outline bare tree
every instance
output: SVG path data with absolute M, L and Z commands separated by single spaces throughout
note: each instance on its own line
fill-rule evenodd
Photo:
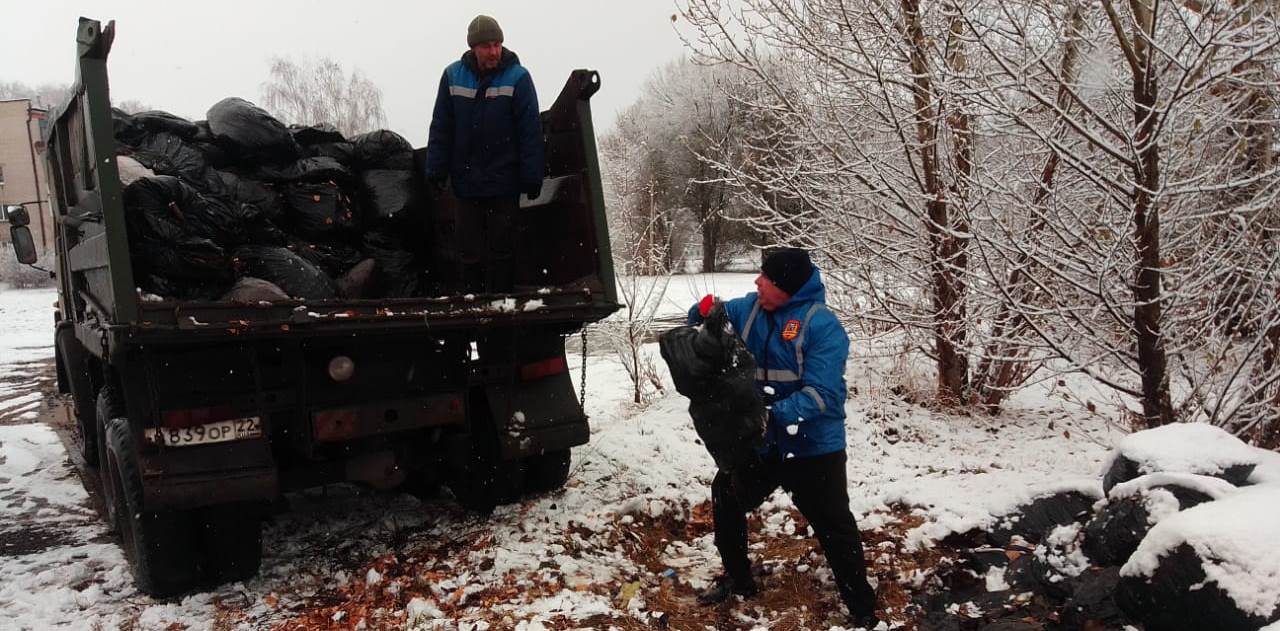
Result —
M 613 253 L 619 297 L 624 308 L 617 314 L 594 327 L 605 339 L 615 358 L 625 369 L 633 385 L 633 403 L 641 404 L 648 400 L 650 394 L 663 389 L 655 363 L 645 349 L 653 333 L 656 318 L 670 281 L 671 239 L 670 214 L 657 203 L 658 184 L 653 174 L 652 153 L 643 143 L 633 143 L 628 133 L 617 133 L 604 137 L 602 145 L 607 207 L 613 236 Z M 625 114 L 618 122 L 624 128 L 635 122 Z
M 748 78 L 739 98 L 738 150 L 708 158 L 752 210 L 753 224 L 777 242 L 808 246 L 826 253 L 845 313 L 893 327 L 936 362 L 940 400 L 981 402 L 993 410 L 1016 387 L 1066 371 L 1083 371 L 1137 403 L 1143 424 L 1206 419 L 1244 433 L 1266 426 L 1280 404 L 1280 288 L 1276 239 L 1280 172 L 1274 160 L 1280 35 L 1274 3 L 1246 0 L 1209 4 L 1147 0 L 1093 3 L 1078 0 L 814 1 L 804 2 L 685 0 L 686 39 L 700 62 L 738 67 Z
M 30 99 L 35 107 L 47 109 L 59 106 L 71 95 L 71 86 L 64 83 L 46 83 L 34 86 L 15 81 L 11 82 L 0 81 L 0 100 L 9 99 Z
M 275 57 L 270 60 L 270 77 L 262 86 L 262 106 L 286 123 L 304 125 L 331 124 L 345 135 L 349 136 L 377 129 L 385 124 L 381 91 L 356 68 L 347 73 L 338 63 L 327 57 L 298 62 L 287 58 Z
M 128 99 L 121 101 L 111 103 L 114 107 L 128 114 L 134 114 L 146 111 L 153 110 L 154 108 L 136 99 Z
M 752 113 L 742 132 L 749 136 L 740 157 L 724 156 L 717 164 L 753 208 L 753 224 L 776 242 L 822 250 L 833 263 L 832 281 L 853 293 L 868 294 L 879 310 L 870 316 L 898 324 L 936 362 L 938 399 L 951 404 L 964 402 L 969 385 L 967 347 L 971 343 L 967 280 L 970 229 L 967 224 L 973 173 L 971 117 L 948 92 L 957 75 L 968 71 L 967 40 L 956 15 L 963 9 L 953 3 L 921 3 L 916 0 L 862 2 L 831 0 L 796 3 L 746 0 L 733 10 L 714 0 L 688 0 L 682 12 L 692 31 L 688 41 L 701 62 L 738 68 L 748 77 L 749 89 L 741 91 L 740 104 Z
M 965 17 L 992 64 L 984 75 L 974 77 L 965 96 L 1009 122 L 1008 135 L 1044 145 L 1071 175 L 1064 181 L 1043 180 L 1035 185 L 991 187 L 1010 202 L 1022 200 L 1035 230 L 1020 230 L 1023 219 L 991 212 L 993 231 L 980 240 L 985 261 L 996 259 L 1014 269 L 1019 282 L 996 286 L 1020 326 L 1028 327 L 1053 353 L 1140 402 L 1142 423 L 1149 426 L 1186 418 L 1220 422 L 1251 415 L 1237 402 L 1261 399 L 1248 380 L 1261 377 L 1260 387 L 1274 387 L 1276 376 L 1265 368 L 1266 333 L 1275 320 L 1276 252 L 1261 236 L 1274 229 L 1277 171 L 1268 164 L 1264 129 L 1275 125 L 1276 111 L 1257 93 L 1274 90 L 1279 34 L 1271 4 L 1241 1 L 1202 12 L 1198 5 L 1134 0 L 1123 6 L 1105 0 L 1098 6 L 1072 2 L 994 2 L 999 29 L 978 12 Z M 1069 35 L 1061 67 L 1050 63 L 1061 45 L 1044 34 L 1055 31 Z M 1065 62 L 1078 42 L 1086 42 L 1079 73 Z

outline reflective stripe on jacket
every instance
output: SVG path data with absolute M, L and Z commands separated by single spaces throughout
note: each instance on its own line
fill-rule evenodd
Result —
M 521 65 L 516 54 L 504 48 L 498 67 L 492 72 L 484 74 L 478 72 L 473 51 L 467 51 L 462 58 L 447 67 L 441 78 L 431 121 L 426 160 L 427 176 L 449 175 L 456 196 L 466 198 L 512 196 L 539 189 L 545 170 L 545 153 L 536 92 L 528 71 Z
M 807 457 L 845 450 L 844 405 L 847 391 L 844 376 L 849 347 L 849 339 L 841 324 L 825 305 L 825 289 L 816 269 L 808 282 L 783 306 L 771 313 L 760 308 L 755 291 L 725 303 L 726 314 L 757 362 L 757 385 L 771 409 L 765 451 L 776 447 L 782 456 Z M 695 304 L 688 314 L 691 325 L 702 321 Z

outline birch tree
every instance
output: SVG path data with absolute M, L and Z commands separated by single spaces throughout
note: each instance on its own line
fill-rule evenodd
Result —
M 262 86 L 262 106 L 286 123 L 302 125 L 331 124 L 347 137 L 381 128 L 386 121 L 382 106 L 381 90 L 357 69 L 348 72 L 338 63 L 327 57 L 323 58 L 298 61 L 282 57 L 275 57 L 270 60 L 269 78 Z

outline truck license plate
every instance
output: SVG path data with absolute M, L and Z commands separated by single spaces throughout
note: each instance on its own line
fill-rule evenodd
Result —
M 171 446 L 188 446 L 223 442 L 262 437 L 260 417 L 248 417 L 246 418 L 226 420 L 188 428 L 151 428 L 145 430 L 145 437 L 149 442 Z

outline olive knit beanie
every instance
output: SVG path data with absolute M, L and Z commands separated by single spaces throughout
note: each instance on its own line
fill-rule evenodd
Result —
M 471 22 L 468 27 L 467 38 L 468 47 L 474 47 L 479 44 L 492 41 L 500 42 L 504 41 L 503 32 L 495 19 L 486 15 L 478 15 Z

